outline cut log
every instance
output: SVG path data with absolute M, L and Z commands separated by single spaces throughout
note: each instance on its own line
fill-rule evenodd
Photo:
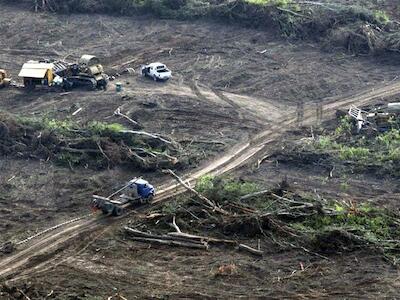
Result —
M 114 111 L 114 115 L 123 117 L 124 118 L 137 127 L 138 124 L 139 126 L 139 123 L 128 116 L 122 113 L 120 107 L 119 107 Z
M 131 236 L 130 239 L 136 241 L 148 243 L 153 243 L 161 245 L 175 246 L 182 247 L 197 249 L 199 249 L 208 250 L 208 246 L 203 244 L 187 242 L 184 242 L 172 240 L 165 240 L 153 238 L 147 238 Z
M 244 244 L 239 244 L 239 250 L 247 251 L 248 252 L 255 255 L 259 256 L 263 256 L 263 251 L 255 249 L 251 247 Z
M 180 232 L 170 232 L 172 233 L 168 233 L 168 235 L 176 237 L 185 238 L 183 239 L 193 240 L 204 241 L 212 243 L 234 244 L 235 244 L 236 246 L 237 242 L 233 240 L 231 240 L 221 239 L 203 236 L 194 235 Z
M 268 190 L 264 190 L 260 191 L 245 195 L 239 198 L 239 200 L 244 200 L 255 197 L 270 193 L 270 192 L 269 188 Z
M 221 145 L 226 146 L 226 143 L 221 141 L 209 140 L 196 140 L 182 139 L 177 142 L 183 143 L 187 143 L 194 144 L 192 143 L 205 144 L 210 144 Z
M 203 236 L 194 235 L 181 232 L 172 232 L 167 235 L 157 235 L 140 231 L 126 226 L 125 225 L 124 230 L 130 235 L 129 239 L 137 241 L 160 244 L 163 245 L 178 246 L 192 248 L 209 250 L 209 243 L 216 243 L 225 244 L 231 246 L 236 247 L 240 250 L 248 252 L 254 255 L 261 256 L 263 255 L 263 251 L 255 249 L 251 247 L 233 240 L 221 239 Z
M 175 216 L 173 216 L 172 226 L 174 227 L 177 233 L 182 233 L 180 229 L 177 225 L 175 220 Z
M 151 238 L 156 239 L 169 241 L 188 242 L 188 239 L 178 236 L 158 235 L 144 232 L 128 227 L 124 227 L 124 229 L 129 235 L 137 237 L 147 238 Z M 205 244 L 201 241 L 192 240 L 189 242 L 196 244 L 203 245 Z
M 167 144 L 173 144 L 173 142 L 165 139 L 155 134 L 150 133 L 143 131 L 124 130 L 123 130 L 120 132 L 126 134 L 142 135 L 150 137 L 154 139 L 157 139 Z

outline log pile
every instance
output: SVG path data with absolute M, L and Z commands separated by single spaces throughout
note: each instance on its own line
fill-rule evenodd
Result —
M 166 234 L 153 234 L 144 232 L 125 226 L 124 230 L 128 235 L 130 240 L 136 241 L 155 244 L 190 248 L 197 249 L 208 250 L 211 245 L 223 245 L 258 256 L 263 256 L 263 251 L 251 247 L 234 240 L 226 239 L 222 239 L 204 236 L 194 235 L 182 232 L 177 225 L 174 216 L 173 218 L 171 226 L 175 228 L 176 232 L 170 232 Z

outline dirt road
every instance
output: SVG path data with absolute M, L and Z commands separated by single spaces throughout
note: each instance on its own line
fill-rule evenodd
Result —
M 93 216 L 67 225 L 52 232 L 47 233 L 33 240 L 22 250 L 0 261 L 0 277 L 6 279 L 12 279 L 15 275 L 27 270 L 35 271 L 58 252 L 62 250 L 68 242 L 84 234 L 110 225 L 117 222 L 122 218 L 113 219 L 109 218 Z M 207 164 L 193 173 L 184 176 L 185 180 L 193 184 L 198 178 L 206 174 L 219 175 L 226 173 L 249 161 L 267 149 L 268 144 L 273 142 L 285 131 L 289 129 L 300 121 L 304 124 L 312 124 L 316 119 L 314 106 L 306 106 L 300 114 L 303 117 L 299 121 L 299 111 L 297 114 L 291 114 L 283 121 L 267 128 L 247 142 L 236 146 L 229 152 L 215 161 Z M 330 116 L 339 108 L 345 109 L 352 104 L 362 105 L 389 97 L 400 93 L 400 82 L 396 81 L 384 86 L 380 86 L 364 91 L 352 96 L 341 98 L 328 99 L 325 103 L 322 108 L 324 119 Z M 184 192 L 186 190 L 177 184 L 167 182 L 158 188 L 158 194 L 154 201 L 155 204 L 164 201 Z

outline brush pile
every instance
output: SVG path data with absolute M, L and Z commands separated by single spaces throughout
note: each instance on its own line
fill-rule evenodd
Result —
M 153 170 L 168 167 L 177 167 L 181 162 L 178 156 L 182 153 L 179 144 L 157 135 L 141 131 L 127 130 L 119 124 L 108 124 L 97 122 L 92 122 L 85 125 L 81 125 L 68 121 L 63 121 L 48 119 L 39 119 L 15 118 L 9 115 L 0 114 L 0 155 L 22 158 L 52 160 L 70 167 L 78 166 L 98 169 L 120 165 L 136 168 L 140 170 Z

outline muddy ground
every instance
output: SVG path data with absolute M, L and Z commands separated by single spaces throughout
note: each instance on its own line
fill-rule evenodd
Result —
M 111 75 L 128 67 L 139 68 L 141 64 L 153 61 L 163 61 L 173 70 L 174 76 L 170 82 L 157 84 L 138 75 L 123 75 L 115 80 L 123 83 L 123 92 L 116 94 L 113 82 L 107 91 L 74 91 L 67 93 L 40 91 L 29 93 L 18 89 L 0 90 L 0 108 L 10 113 L 33 117 L 67 118 L 83 123 L 90 121 L 117 122 L 129 127 L 129 123 L 112 115 L 116 107 L 139 122 L 146 131 L 161 133 L 181 143 L 187 151 L 196 152 L 198 158 L 188 169 L 216 157 L 240 141 L 244 141 L 262 129 L 276 123 L 295 111 L 298 103 L 311 103 L 325 101 L 334 96 L 349 94 L 397 79 L 399 66 L 394 58 L 354 57 L 341 52 L 325 53 L 316 45 L 302 42 L 290 43 L 268 32 L 201 21 L 190 22 L 150 19 L 142 17 L 126 18 L 95 15 L 62 16 L 50 14 L 34 14 L 25 10 L 4 6 L 0 16 L 0 67 L 8 70 L 15 80 L 22 64 L 27 60 L 45 58 L 77 60 L 82 53 L 98 55 Z M 70 245 L 60 255 L 69 258 L 41 273 L 22 280 L 15 285 L 29 292 L 30 299 L 105 299 L 119 292 L 128 299 L 158 298 L 162 299 L 249 298 L 359 298 L 396 297 L 398 271 L 375 255 L 364 251 L 330 257 L 326 260 L 297 249 L 278 250 L 269 240 L 263 240 L 261 246 L 268 253 L 261 259 L 222 248 L 206 252 L 156 247 L 125 241 L 117 225 L 97 231 Z M 93 193 L 106 194 L 131 177 L 142 175 L 157 185 L 167 177 L 160 173 L 141 173 L 123 168 L 98 171 L 82 168 L 72 170 L 44 161 L 1 157 L 0 165 L 0 242 L 11 240 L 18 241 L 38 231 L 89 212 L 90 197 Z M 267 186 L 274 185 L 286 176 L 295 187 L 302 191 L 335 197 L 362 198 L 369 197 L 383 203 L 398 199 L 399 191 L 392 182 L 366 174 L 361 178 L 346 177 L 347 191 L 340 191 L 343 175 L 337 174 L 326 183 L 326 170 L 312 167 L 306 168 L 266 160 L 257 170 L 253 165 L 242 169 L 238 174 Z M 234 263 L 237 271 L 227 276 L 215 275 L 218 267 Z M 72 112 L 81 107 L 82 111 L 73 117 Z M 5 299 L 15 299 L 7 294 L 0 294 Z M 247 240 L 249 244 L 255 246 L 256 240 Z

